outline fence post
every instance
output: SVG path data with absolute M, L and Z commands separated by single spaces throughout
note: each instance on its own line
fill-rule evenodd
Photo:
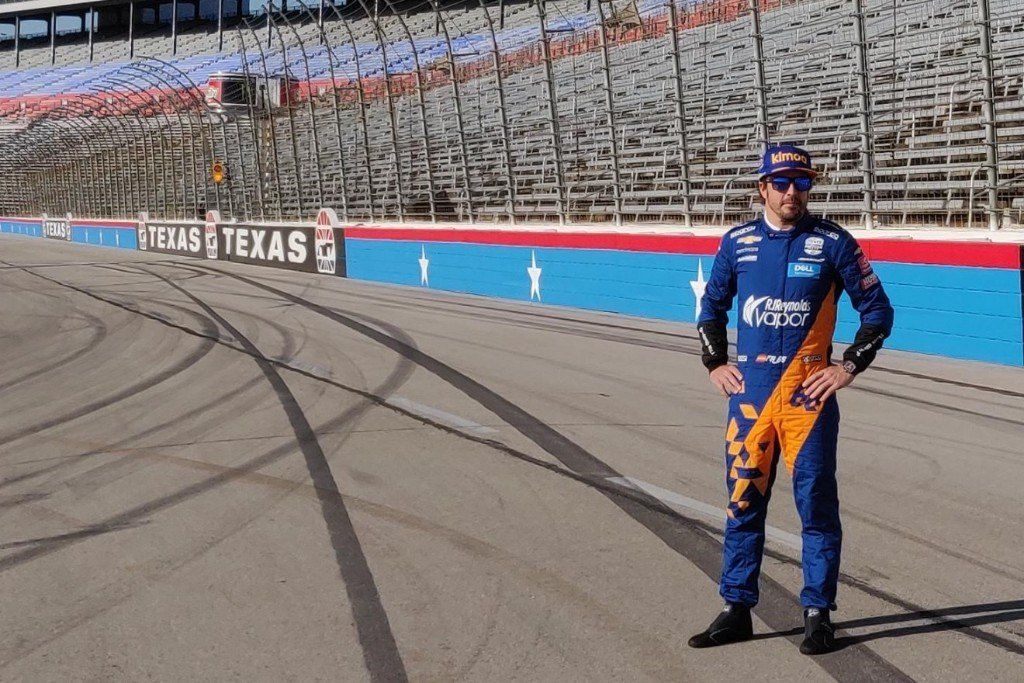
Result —
M 862 220 L 866 229 L 872 229 L 874 225 L 874 144 L 869 65 L 863 5 L 862 0 L 854 0 L 855 37 L 858 61 L 858 88 L 860 136 L 860 163 L 863 187 L 863 199 Z
M 602 68 L 604 79 L 606 114 L 606 124 L 608 131 L 612 165 L 613 183 L 614 221 L 617 226 L 622 224 L 622 191 L 614 105 L 613 84 L 606 23 L 607 19 L 603 3 L 612 0 L 598 0 L 597 5 L 600 24 L 600 44 L 602 55 Z
M 760 24 L 760 0 L 750 0 L 749 4 L 751 9 L 751 38 L 753 42 L 755 54 L 754 64 L 755 74 L 755 83 L 754 88 L 756 96 L 757 126 L 757 137 L 763 153 L 766 149 L 769 141 L 768 136 L 768 126 L 766 92 L 764 69 L 763 40 Z
M 564 225 L 567 219 L 566 191 L 560 133 L 558 118 L 557 103 L 552 62 L 550 51 L 550 40 L 546 25 L 546 0 L 536 0 L 541 40 L 542 59 L 544 63 L 547 100 L 550 118 L 550 131 L 553 149 L 556 180 L 556 202 L 559 219 L 559 224 Z
M 128 43 L 128 55 L 129 59 L 134 59 L 135 51 L 135 1 L 133 0 L 129 4 L 129 18 L 128 35 L 127 39 Z
M 506 188 L 506 212 L 509 222 L 514 225 L 517 219 L 515 207 L 516 203 L 516 189 L 513 168 L 509 122 L 506 107 L 505 91 L 502 70 L 501 56 L 492 18 L 484 0 L 479 0 L 481 9 L 487 22 L 492 52 L 492 59 L 495 77 L 498 112 L 500 119 L 501 146 L 504 165 Z
M 991 17 L 989 0 L 978 0 L 979 17 L 978 24 L 982 62 L 983 87 L 984 91 L 983 112 L 985 131 L 986 159 L 989 230 L 999 230 L 1001 219 L 998 203 L 998 143 L 994 97 L 994 82 L 991 37 Z
M 675 94 L 675 112 L 682 179 L 684 227 L 692 227 L 691 206 L 692 188 L 690 174 L 685 103 L 683 98 L 682 67 L 678 46 L 679 41 L 678 18 L 678 11 L 676 5 L 676 0 L 668 0 L 670 24 L 669 37 L 671 44 L 674 96 Z
M 466 210 L 469 221 L 474 222 L 476 213 L 474 206 L 472 184 L 468 163 L 469 154 L 465 131 L 465 127 L 459 82 L 460 75 L 457 68 L 456 57 L 447 23 L 442 14 L 438 0 L 430 0 L 435 14 L 435 24 L 443 30 L 446 46 L 451 89 L 459 140 L 460 156 L 460 168 L 463 178 L 466 195 Z

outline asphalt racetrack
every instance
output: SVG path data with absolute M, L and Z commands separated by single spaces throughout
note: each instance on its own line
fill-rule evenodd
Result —
M 522 680 L 527 681 L 1020 680 L 1024 671 L 1024 370 L 884 351 L 870 371 L 841 393 L 840 476 L 845 538 L 837 621 L 844 648 L 816 659 L 799 654 L 799 526 L 784 468 L 776 481 L 755 641 L 699 652 L 684 643 L 715 616 L 724 504 L 724 403 L 707 383 L 693 326 L 500 301 L 226 263 L 184 259 L 4 235 L 0 237 L 0 589 L 2 604 L 1 680 Z

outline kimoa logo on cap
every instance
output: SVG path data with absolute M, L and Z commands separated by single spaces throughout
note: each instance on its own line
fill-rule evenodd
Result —
M 787 162 L 795 162 L 809 164 L 809 160 L 806 155 L 793 152 L 776 152 L 771 155 L 771 163 L 775 164 Z

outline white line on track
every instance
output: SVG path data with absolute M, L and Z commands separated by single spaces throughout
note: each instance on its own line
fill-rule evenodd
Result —
M 617 485 L 641 491 L 676 509 L 680 508 L 699 513 L 719 523 L 723 522 L 725 514 L 722 509 L 683 495 L 631 477 L 613 477 L 606 479 Z M 766 537 L 798 551 L 802 549 L 802 542 L 800 536 L 766 525 Z
M 409 412 L 458 429 L 473 434 L 478 435 L 498 434 L 497 430 L 474 422 L 466 418 L 400 397 L 391 397 L 385 402 L 391 405 Z

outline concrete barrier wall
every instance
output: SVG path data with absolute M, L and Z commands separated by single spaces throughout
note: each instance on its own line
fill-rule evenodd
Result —
M 605 311 L 692 323 L 719 241 L 718 236 L 445 227 L 340 226 L 333 211 L 323 210 L 315 223 L 255 225 L 223 221 L 212 211 L 205 221 L 111 221 L 73 219 L 0 218 L 0 232 L 90 244 L 234 261 L 396 284 Z M 896 307 L 896 326 L 886 347 L 1024 367 L 1024 246 L 1018 243 L 861 237 L 860 242 Z M 836 338 L 843 343 L 851 341 L 859 322 L 845 295 L 841 303 Z
M 93 245 L 137 250 L 136 226 L 138 222 L 130 221 L 96 220 L 97 219 L 79 220 L 65 216 L 63 217 L 24 218 L 0 218 L 0 233 L 19 234 Z M 49 234 L 46 227 L 50 228 Z
M 353 278 L 435 288 L 526 301 L 533 301 L 689 322 L 696 321 L 698 295 L 711 268 L 719 239 L 707 236 L 579 233 L 385 227 L 354 227 L 346 230 L 349 276 Z M 946 241 L 862 239 L 861 243 L 896 307 L 896 327 L 886 346 L 897 349 L 1024 366 L 1024 323 L 1022 313 L 1022 246 L 1018 244 L 970 243 Z M 844 295 L 837 327 L 837 341 L 851 342 L 859 321 Z

